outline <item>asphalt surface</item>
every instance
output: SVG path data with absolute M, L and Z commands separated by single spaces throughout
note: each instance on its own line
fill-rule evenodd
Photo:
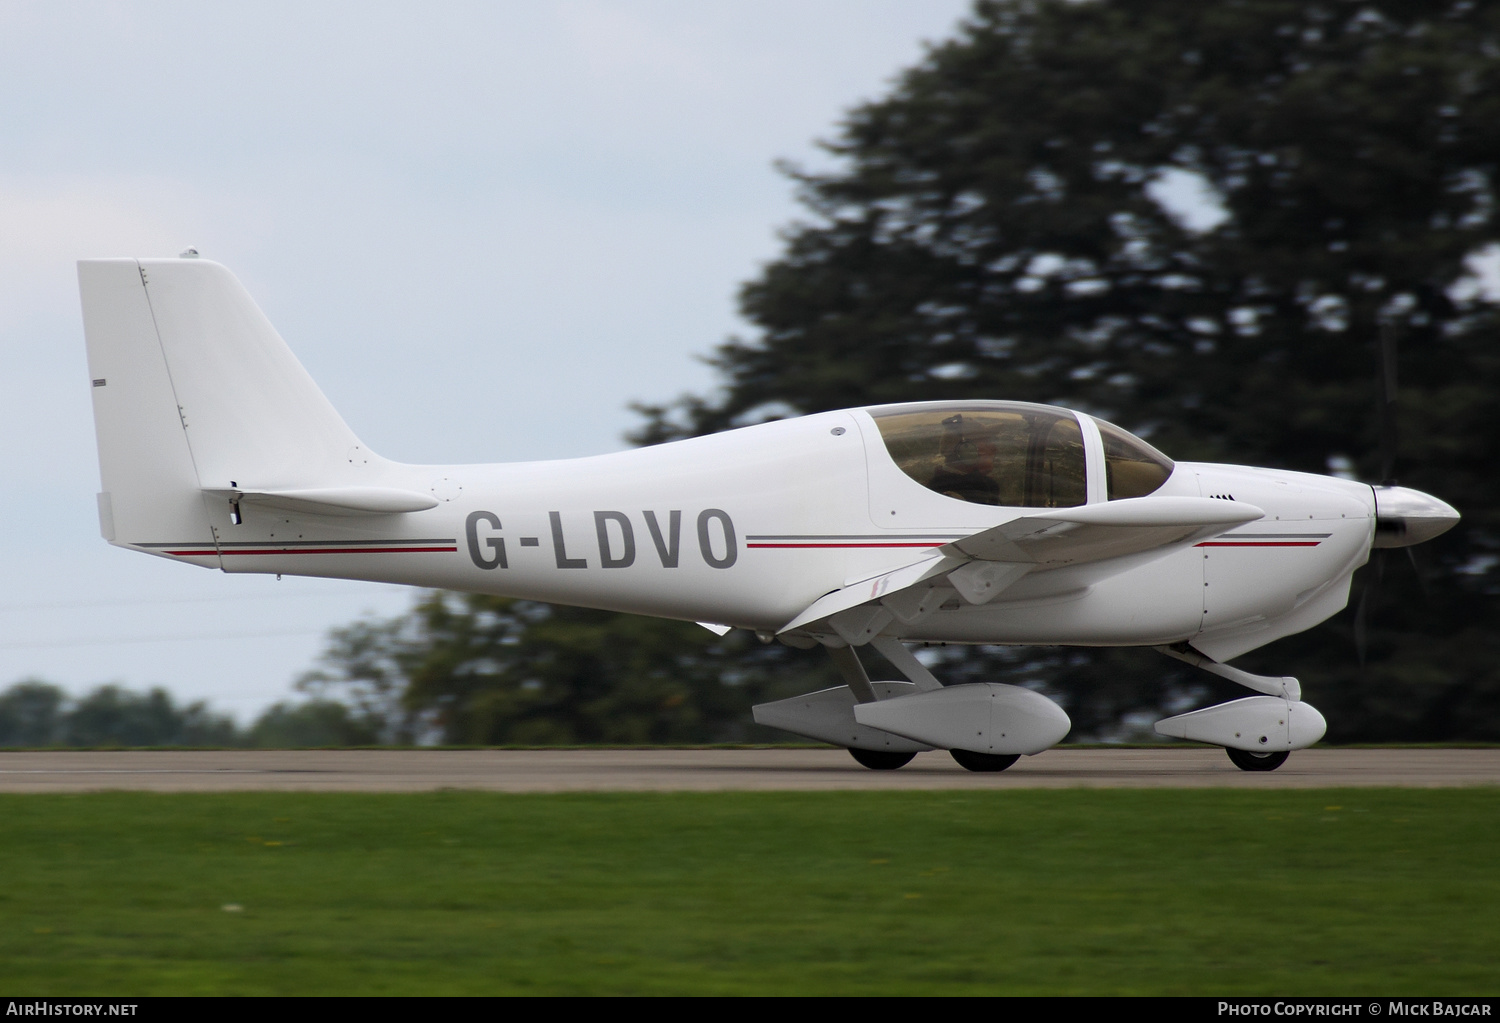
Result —
M 1346 749 L 1298 751 L 1275 773 L 1245 773 L 1234 767 L 1221 750 L 1193 747 L 1143 750 L 1055 750 L 1023 759 L 1003 774 L 974 774 L 959 767 L 945 752 L 927 752 L 899 771 L 872 771 L 859 766 L 843 750 L 604 750 L 474 751 L 381 750 L 331 751 L 0 752 L 0 792 L 171 791 L 427 791 L 453 789 L 515 792 L 1179 787 L 1306 788 L 1361 786 L 1438 787 L 1500 785 L 1500 749 Z

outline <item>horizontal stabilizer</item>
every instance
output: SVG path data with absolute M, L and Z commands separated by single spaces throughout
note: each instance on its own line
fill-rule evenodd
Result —
M 339 516 L 407 513 L 435 508 L 439 502 L 431 495 L 402 489 L 379 487 L 349 486 L 340 487 L 269 490 L 241 489 L 206 489 L 205 493 L 241 506 L 264 507 L 296 512 Z

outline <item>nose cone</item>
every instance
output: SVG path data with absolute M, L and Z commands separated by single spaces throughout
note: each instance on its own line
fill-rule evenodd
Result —
M 1401 547 L 1414 545 L 1436 537 L 1456 525 L 1460 518 L 1459 512 L 1447 503 L 1422 491 L 1396 486 L 1375 486 L 1376 524 L 1374 547 Z

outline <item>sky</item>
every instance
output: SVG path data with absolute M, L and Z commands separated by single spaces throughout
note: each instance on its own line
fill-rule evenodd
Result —
M 418 594 L 405 588 L 350 582 L 225 575 L 111 548 L 97 534 L 98 475 L 75 270 L 80 257 L 174 255 L 192 246 L 237 274 L 355 431 L 375 452 L 400 461 L 442 463 L 569 457 L 619 450 L 638 419 L 628 406 L 712 391 L 715 378 L 699 357 L 748 326 L 736 317 L 736 289 L 779 253 L 778 231 L 800 217 L 791 183 L 773 168 L 776 160 L 826 167 L 816 140 L 830 138 L 851 106 L 886 93 L 895 75 L 956 29 L 968 0 L 493 0 L 483 3 L 145 3 L 6 0 L 0 7 L 0 508 L 0 686 L 35 677 L 80 694 L 102 683 L 162 688 L 249 721 L 313 667 L 331 627 L 404 612 Z

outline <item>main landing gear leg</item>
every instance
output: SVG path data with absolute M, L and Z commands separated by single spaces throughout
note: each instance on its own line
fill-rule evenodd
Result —
M 840 674 L 859 703 L 874 703 L 877 698 L 870 680 L 852 647 L 829 648 L 829 653 Z M 895 770 L 904 766 L 914 758 L 916 752 L 900 752 L 849 747 L 850 754 L 860 765 L 873 770 Z
M 828 649 L 829 655 L 844 681 L 854 695 L 857 703 L 873 703 L 878 700 L 870 680 L 853 648 L 846 646 Z

